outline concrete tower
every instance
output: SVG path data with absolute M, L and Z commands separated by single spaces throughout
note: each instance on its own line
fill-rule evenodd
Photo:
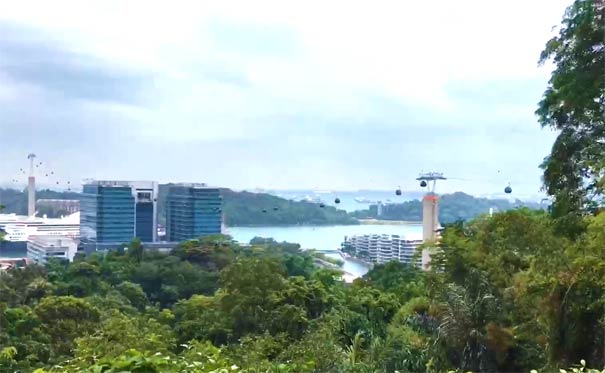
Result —
M 30 153 L 27 158 L 29 159 L 30 163 L 30 171 L 28 179 L 28 216 L 33 216 L 36 212 L 35 200 L 36 202 L 35 195 L 35 187 L 34 164 L 34 160 L 37 155 Z
M 428 192 L 423 198 L 423 241 L 434 241 L 437 236 L 437 232 L 436 232 L 439 227 L 438 214 L 438 202 L 439 198 L 438 195 L 432 192 Z
M 438 219 L 438 207 L 439 197 L 435 192 L 435 188 L 437 180 L 446 180 L 442 173 L 434 172 L 422 173 L 417 179 L 421 182 L 421 186 L 427 188 L 427 192 L 423 198 L 423 214 L 422 218 L 423 224 L 423 242 L 428 242 L 435 241 L 438 237 L 438 230 L 440 226 Z M 422 267 L 427 270 L 430 266 L 431 254 L 431 249 L 424 249 L 422 253 Z

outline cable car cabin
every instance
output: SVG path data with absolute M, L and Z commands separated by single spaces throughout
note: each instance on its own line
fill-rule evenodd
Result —
M 504 190 L 505 193 L 508 194 L 512 193 L 512 188 L 510 186 L 506 186 Z
M 402 194 L 402 193 L 401 189 L 397 189 L 395 192 L 395 193 L 397 196 L 401 196 Z
M 427 182 L 424 180 L 423 179 L 420 183 L 421 188 L 422 187 L 426 187 L 427 186 Z
M 336 203 L 334 204 L 339 204 L 341 202 L 339 198 L 335 198 L 334 202 Z

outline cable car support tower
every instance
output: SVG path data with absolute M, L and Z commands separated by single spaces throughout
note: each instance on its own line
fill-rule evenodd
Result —
M 36 212 L 35 186 L 34 163 L 36 156 L 34 153 L 30 153 L 27 157 L 30 163 L 30 168 L 28 180 L 28 216 L 34 216 Z
M 447 180 L 441 172 L 429 172 L 427 173 L 421 173 L 417 179 L 422 187 L 426 187 L 427 191 L 423 198 L 422 204 L 423 208 L 422 220 L 423 224 L 423 242 L 428 242 L 435 241 L 438 237 L 438 233 L 440 226 L 438 218 L 438 204 L 439 198 L 435 191 L 437 180 Z M 422 254 L 422 265 L 426 270 L 430 264 L 430 254 L 429 250 L 425 249 Z

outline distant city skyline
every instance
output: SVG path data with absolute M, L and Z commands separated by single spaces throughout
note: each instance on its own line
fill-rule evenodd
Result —
M 556 0 L 492 2 L 472 0 L 460 2 L 374 2 L 361 5 L 345 2 L 286 4 L 276 1 L 245 3 L 233 6 L 192 2 L 178 6 L 131 2 L 17 2 L 5 4 L 0 15 L 0 140 L 2 144 L 0 184 L 8 186 L 26 165 L 27 152 L 34 152 L 56 176 L 45 185 L 67 188 L 67 180 L 79 187 L 83 178 L 205 182 L 210 185 L 240 189 L 294 190 L 298 189 L 359 190 L 417 189 L 415 179 L 422 170 L 443 171 L 450 179 L 439 187 L 441 193 L 460 191 L 476 195 L 497 193 L 510 182 L 518 196 L 540 194 L 540 163 L 549 152 L 556 133 L 539 126 L 533 113 L 548 81 L 552 65 L 537 66 L 538 57 L 569 2 Z M 143 5 L 146 16 L 133 21 Z

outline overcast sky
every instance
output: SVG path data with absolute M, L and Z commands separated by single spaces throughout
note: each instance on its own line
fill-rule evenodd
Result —
M 441 191 L 461 190 L 473 193 L 499 193 L 509 180 L 518 194 L 534 194 L 541 188 L 539 164 L 550 149 L 555 133 L 539 127 L 534 112 L 553 67 L 537 65 L 539 54 L 570 1 L 548 0 L 516 1 L 300 1 L 295 5 L 288 1 L 194 2 L 164 1 L 162 6 L 132 1 L 2 1 L 0 15 L 0 182 L 11 182 L 27 164 L 26 153 L 35 152 L 43 163 L 38 176 L 52 169 L 61 184 L 79 184 L 83 178 L 195 181 L 236 188 L 325 189 L 418 189 L 414 179 L 420 171 L 437 170 L 453 178 L 441 186 Z

